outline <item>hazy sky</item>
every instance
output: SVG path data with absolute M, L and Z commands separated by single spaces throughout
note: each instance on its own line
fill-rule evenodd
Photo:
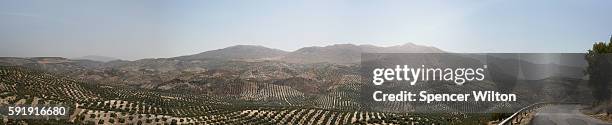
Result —
M 100 55 L 132 60 L 136 59 L 158 57 L 170 57 L 191 54 L 241 44 L 255 44 L 290 51 L 309 46 L 321 46 L 346 43 L 361 44 L 370 44 L 382 46 L 398 45 L 410 42 L 423 45 L 434 46 L 444 50 L 455 52 L 585 52 L 593 42 L 608 40 L 612 30 L 612 0 L 570 0 L 566 1 L 554 0 L 514 0 L 486 1 L 482 0 L 466 1 L 450 1 L 427 0 L 421 1 L 325 0 L 310 0 L 300 1 L 288 0 L 162 0 L 158 1 L 148 0 L 0 0 L 0 56 L 51 56 L 74 57 L 89 55 Z

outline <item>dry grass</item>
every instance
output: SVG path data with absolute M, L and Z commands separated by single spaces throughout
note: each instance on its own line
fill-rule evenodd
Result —
M 590 114 L 589 116 L 593 117 L 594 118 L 599 119 L 608 123 L 612 123 L 612 115 L 608 115 L 605 113 L 600 113 L 598 114 Z

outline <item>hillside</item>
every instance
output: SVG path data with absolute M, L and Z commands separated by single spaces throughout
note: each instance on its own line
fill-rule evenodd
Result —
M 296 95 L 289 87 L 263 83 L 237 83 L 241 84 L 252 84 L 256 88 L 235 88 L 247 90 L 240 94 L 241 98 L 233 98 L 236 96 L 219 96 L 203 93 L 192 93 L 188 94 L 180 91 L 151 91 L 131 88 L 126 86 L 113 86 L 87 83 L 44 72 L 21 67 L 14 67 L 0 66 L 0 88 L 2 92 L 0 96 L 0 106 L 4 106 L 16 104 L 38 106 L 62 105 L 69 108 L 66 119 L 55 119 L 49 118 L 41 120 L 23 119 L 9 119 L 5 116 L 0 118 L 3 124 L 33 124 L 37 123 L 56 124 L 329 124 L 333 125 L 350 124 L 377 124 L 384 123 L 403 124 L 426 123 L 441 124 L 466 123 L 458 117 L 467 117 L 458 115 L 442 115 L 438 114 L 426 115 L 419 115 L 370 111 L 343 110 L 311 107 L 296 103 L 297 107 L 290 104 L 282 104 L 282 106 L 267 106 L 261 104 L 270 104 L 269 99 L 280 98 L 287 98 L 283 101 L 304 99 L 303 95 Z M 333 104 L 333 100 L 328 100 L 323 99 L 315 102 Z

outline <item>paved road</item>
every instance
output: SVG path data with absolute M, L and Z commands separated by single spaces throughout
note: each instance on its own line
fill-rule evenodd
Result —
M 606 123 L 600 120 L 587 116 L 580 112 L 580 109 L 584 107 L 577 105 L 553 105 L 547 106 L 542 108 L 542 110 L 536 113 L 535 117 L 532 122 L 532 125 L 612 125 L 611 123 Z

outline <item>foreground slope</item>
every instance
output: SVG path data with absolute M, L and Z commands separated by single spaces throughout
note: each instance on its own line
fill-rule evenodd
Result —
M 444 124 L 461 122 L 454 115 L 442 114 L 416 114 L 392 113 L 352 110 L 335 110 L 316 108 L 285 106 L 260 106 L 233 100 L 234 98 L 213 96 L 205 94 L 186 94 L 135 89 L 123 86 L 110 86 L 85 83 L 45 72 L 20 67 L 0 66 L 0 85 L 2 101 L 1 106 L 20 104 L 36 106 L 42 106 L 50 104 L 61 104 L 70 108 L 70 117 L 66 119 L 29 120 L 9 119 L 3 115 L 2 122 L 6 124 L 29 123 L 64 124 L 173 124 L 357 124 L 373 123 L 394 124 L 429 123 Z

